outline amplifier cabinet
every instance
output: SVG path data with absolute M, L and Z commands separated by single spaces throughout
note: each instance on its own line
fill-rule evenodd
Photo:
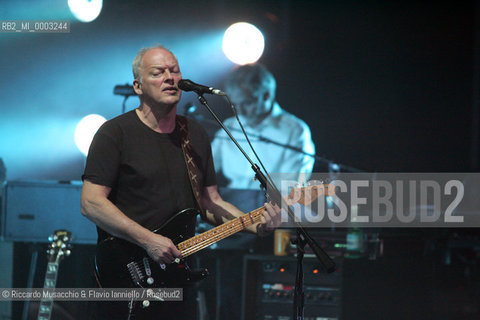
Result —
M 66 229 L 72 232 L 73 243 L 86 244 L 95 244 L 97 240 L 96 225 L 81 215 L 80 206 L 80 197 L 82 185 L 82 181 L 77 181 L 62 183 L 55 181 L 8 181 L 4 190 L 3 197 L 3 206 L 1 224 L 2 238 L 7 241 L 30 242 L 48 242 L 48 238 L 55 229 Z

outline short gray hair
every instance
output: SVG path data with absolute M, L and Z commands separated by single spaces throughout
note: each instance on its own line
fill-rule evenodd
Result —
M 144 56 L 149 50 L 156 49 L 161 49 L 165 50 L 173 55 L 177 61 L 179 61 L 178 60 L 174 54 L 169 49 L 164 46 L 160 44 L 158 44 L 153 46 L 141 48 L 134 59 L 132 63 L 132 68 L 134 79 L 138 80 L 141 84 L 143 80 L 141 73 L 142 64 L 142 60 Z
M 261 93 L 262 94 L 267 91 L 270 93 L 270 99 L 274 102 L 276 89 L 276 80 L 270 71 L 263 65 L 259 63 L 254 64 L 249 64 L 241 66 L 231 72 L 227 79 L 225 87 L 227 93 L 231 92 L 239 88 L 246 90 L 255 94 Z

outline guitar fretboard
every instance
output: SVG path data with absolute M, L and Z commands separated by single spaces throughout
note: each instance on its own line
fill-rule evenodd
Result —
M 44 288 L 55 288 L 57 279 L 58 271 L 59 264 L 55 262 L 49 262 L 47 266 L 47 270 L 46 272 L 44 284 Z M 37 320 L 50 320 L 51 313 L 53 304 L 53 299 L 42 299 L 39 306 L 39 311 Z
M 241 231 L 254 224 L 261 221 L 261 217 L 264 207 L 256 209 L 249 213 L 234 219 L 212 229 L 180 243 L 177 246 L 181 252 L 183 257 L 186 257 L 200 250 L 225 238 L 240 231 Z

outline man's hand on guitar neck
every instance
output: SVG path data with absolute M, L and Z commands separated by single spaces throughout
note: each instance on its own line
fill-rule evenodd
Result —
M 257 233 L 261 235 L 272 232 L 276 228 L 280 225 L 281 221 L 281 209 L 276 204 L 268 203 L 264 204 L 265 209 L 262 213 L 261 222 L 257 228 Z
M 203 208 L 206 209 L 206 221 L 214 225 L 219 225 L 233 219 L 243 216 L 245 213 L 240 210 L 230 203 L 223 200 L 218 192 L 217 185 L 205 187 L 202 197 Z M 266 203 L 262 212 L 261 222 L 257 222 L 248 226 L 245 230 L 260 235 L 268 233 L 272 231 L 280 225 L 281 219 L 280 209 L 277 205 L 273 205 L 270 203 Z

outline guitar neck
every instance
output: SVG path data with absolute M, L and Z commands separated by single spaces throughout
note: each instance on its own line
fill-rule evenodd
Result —
M 55 288 L 57 279 L 59 263 L 55 262 L 49 262 L 47 268 L 44 284 L 44 288 Z M 38 316 L 37 320 L 50 320 L 53 304 L 53 299 L 42 299 L 40 303 L 39 308 Z
M 223 224 L 191 238 L 178 244 L 177 247 L 181 252 L 183 257 L 188 256 L 200 250 L 225 238 L 236 233 L 244 230 L 248 227 L 256 223 L 261 221 L 261 217 L 264 207 L 260 207 L 244 215 L 229 221 Z

